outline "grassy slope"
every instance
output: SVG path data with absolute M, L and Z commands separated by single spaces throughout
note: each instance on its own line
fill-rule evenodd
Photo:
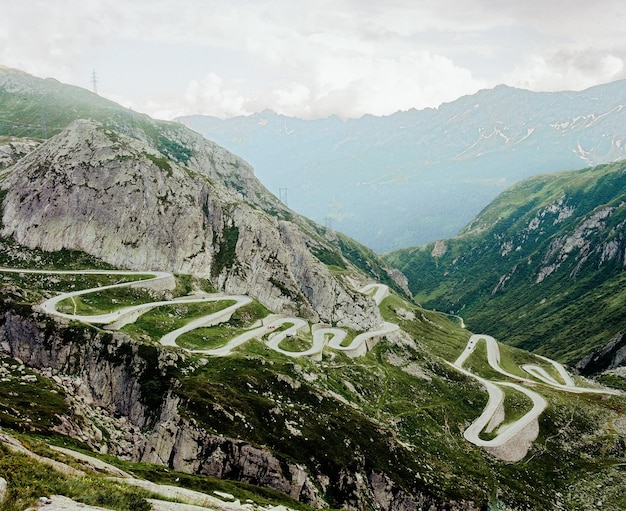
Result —
M 594 250 L 613 240 L 624 253 L 623 223 L 626 219 L 626 208 L 622 202 L 626 188 L 625 163 L 620 163 L 579 171 L 532 178 L 513 187 L 501 195 L 458 236 L 444 242 L 448 251 L 443 255 L 433 256 L 434 244 L 392 253 L 386 259 L 406 274 L 416 300 L 422 305 L 461 314 L 471 330 L 488 332 L 504 342 L 548 355 L 568 363 L 574 363 L 595 348 L 602 346 L 618 333 L 626 329 L 626 313 L 621 305 L 626 301 L 626 289 L 621 255 L 606 261 Z M 591 242 L 590 254 L 583 254 L 579 248 L 574 248 L 559 269 L 537 284 L 538 269 L 555 261 L 545 255 L 565 233 L 569 234 L 599 206 L 616 207 L 603 229 L 583 233 Z M 569 218 L 559 219 L 558 212 L 550 212 L 549 207 L 561 199 L 565 205 L 576 207 Z M 534 229 L 528 228 L 533 221 L 538 222 Z
M 527 505 L 535 509 L 548 509 L 556 492 L 568 492 L 571 484 L 582 476 L 606 482 L 624 461 L 618 435 L 607 426 L 607 418 L 623 415 L 625 402 L 618 399 L 607 402 L 597 397 L 564 395 L 556 392 L 544 392 L 552 405 L 542 417 L 541 435 L 524 463 L 509 465 L 498 462 L 462 439 L 462 429 L 473 420 L 486 401 L 485 392 L 445 363 L 454 360 L 463 349 L 469 333 L 439 313 L 424 310 L 393 295 L 383 302 L 381 311 L 387 320 L 398 322 L 414 342 L 394 344 L 384 340 L 365 356 L 354 360 L 329 351 L 321 362 L 293 359 L 277 354 L 258 342 L 250 342 L 231 357 L 213 359 L 181 379 L 176 391 L 183 400 L 183 411 L 213 432 L 241 439 L 270 449 L 280 458 L 305 464 L 313 474 L 323 473 L 339 479 L 343 470 L 385 471 L 400 485 L 449 498 L 466 498 L 487 504 L 497 493 L 502 500 Z M 514 367 L 535 357 L 510 347 L 503 355 L 503 366 Z M 524 413 L 525 402 L 512 395 L 506 402 L 509 419 Z M 579 503 L 586 493 L 599 496 L 600 490 L 579 484 L 570 499 Z M 327 495 L 331 502 L 341 502 L 350 485 Z M 135 468 L 158 480 L 165 476 L 161 470 Z M 489 375 L 481 359 L 471 362 L 476 371 Z M 618 509 L 626 503 L 614 496 L 616 504 L 611 509 Z M 44 291 L 35 287 L 29 294 L 40 297 Z M 3 426 L 15 427 L 15 421 L 2 419 Z M 67 287 L 77 284 L 68 280 Z
M 606 403 L 581 397 L 550 395 L 555 407 L 545 415 L 542 434 L 527 464 L 503 465 L 462 440 L 461 430 L 474 419 L 487 398 L 480 388 L 445 364 L 461 352 L 469 334 L 441 315 L 426 311 L 395 298 L 386 300 L 382 311 L 387 319 L 400 323 L 417 345 L 396 345 L 382 341 L 367 356 L 352 360 L 336 354 L 328 354 L 321 363 L 291 359 L 267 350 L 261 343 L 249 343 L 235 356 L 215 360 L 182 378 L 176 390 L 184 400 L 184 411 L 209 429 L 267 447 L 284 459 L 293 459 L 307 466 L 311 472 L 337 475 L 344 469 L 385 470 L 403 487 L 424 490 L 448 498 L 469 498 L 485 504 L 497 494 L 510 502 L 526 503 L 537 510 L 549 506 L 556 491 L 564 491 L 572 479 L 585 473 L 606 481 L 606 468 L 623 461 L 623 453 L 612 447 L 616 440 L 603 428 L 609 413 L 623 413 L 622 403 L 613 404 L 617 412 L 611 412 Z M 20 112 L 10 134 L 38 136 L 42 110 L 46 111 L 47 135 L 74 117 L 99 117 L 99 108 L 110 125 L 129 132 L 139 127 L 167 154 L 182 162 L 189 154 L 159 136 L 159 130 L 142 116 L 118 112 L 112 105 L 90 107 L 89 102 L 97 97 L 71 99 L 63 114 L 56 111 L 62 99 L 51 93 L 38 99 L 24 97 L 15 102 L 3 95 L 0 104 L 7 111 Z M 85 267 L 99 262 L 68 253 L 46 254 L 27 251 L 5 240 L 2 257 L 9 264 L 64 267 L 69 264 Z M 47 292 L 45 281 L 30 283 L 13 283 L 2 288 L 5 310 L 15 307 L 24 312 Z M 334 242 L 344 254 L 354 254 L 354 264 L 383 279 L 382 268 L 370 252 L 340 237 Z M 346 265 L 327 241 L 314 249 L 317 257 L 341 274 Z M 145 328 L 139 337 L 151 346 L 150 328 Z M 328 494 L 330 501 L 341 501 L 342 494 Z

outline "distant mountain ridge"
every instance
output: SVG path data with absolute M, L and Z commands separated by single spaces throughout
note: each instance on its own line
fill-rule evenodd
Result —
M 490 331 L 501 341 L 579 366 L 582 372 L 596 372 L 625 364 L 626 353 L 620 352 L 626 327 L 626 312 L 623 305 L 626 299 L 626 161 L 574 171 L 534 177 L 518 183 L 500 195 L 456 237 L 388 254 L 387 261 L 406 273 L 415 299 L 423 305 L 461 315 L 471 331 Z M 613 347 L 604 351 L 602 365 L 594 352 L 600 353 L 610 343 Z
M 453 236 L 500 192 L 517 181 L 538 173 L 576 169 L 626 158 L 626 81 L 618 81 L 579 92 L 541 93 L 501 86 L 464 97 L 435 109 L 412 110 L 383 117 L 365 116 L 359 119 L 343 121 L 337 117 L 307 121 L 267 112 L 224 120 L 205 116 L 187 116 L 176 119 L 246 159 L 266 186 L 286 201 L 295 210 L 323 224 L 329 224 L 379 252 L 416 245 Z

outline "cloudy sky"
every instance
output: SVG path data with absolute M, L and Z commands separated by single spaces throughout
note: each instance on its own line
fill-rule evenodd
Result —
M 626 8 L 617 0 L 221 0 L 0 0 L 0 64 L 92 89 L 92 71 L 96 72 L 98 93 L 126 106 L 165 119 L 192 113 L 229 117 L 271 109 L 283 114 L 307 118 L 320 118 L 335 114 L 347 119 L 367 114 L 383 115 L 412 108 L 432 107 L 501 83 L 534 90 L 578 90 L 626 77 Z

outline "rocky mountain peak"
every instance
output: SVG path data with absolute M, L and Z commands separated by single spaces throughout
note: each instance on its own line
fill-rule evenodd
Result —
M 94 121 L 74 121 L 64 132 L 47 141 L 12 167 L 2 186 L 7 192 L 3 206 L 3 236 L 11 236 L 23 245 L 48 251 L 75 249 L 94 255 L 118 267 L 134 269 L 161 269 L 211 278 L 219 289 L 255 296 L 270 309 L 355 327 L 366 327 L 380 322 L 380 315 L 373 303 L 352 289 L 348 281 L 335 278 L 327 266 L 311 253 L 312 248 L 331 253 L 340 261 L 344 260 L 336 248 L 285 207 L 260 184 L 247 164 L 227 151 L 185 128 L 167 124 L 155 135 L 144 130 L 141 138 L 130 137 Z M 358 281 L 367 278 L 354 269 Z

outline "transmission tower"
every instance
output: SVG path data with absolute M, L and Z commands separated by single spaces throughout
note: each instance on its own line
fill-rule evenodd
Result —
M 92 72 L 92 89 L 93 93 L 98 94 L 97 86 L 98 80 L 97 75 L 95 69 Z
M 286 188 L 279 188 L 279 200 L 286 206 L 288 206 L 288 202 L 287 195 L 288 189 Z

